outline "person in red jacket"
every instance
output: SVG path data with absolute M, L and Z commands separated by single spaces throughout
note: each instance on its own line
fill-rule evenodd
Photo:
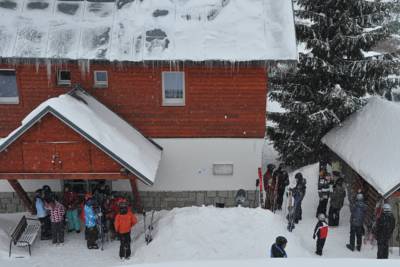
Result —
M 313 237 L 314 240 L 317 236 L 316 248 L 316 252 L 315 253 L 320 256 L 322 256 L 322 252 L 328 233 L 328 225 L 326 222 L 325 214 L 321 213 L 318 216 L 318 220 L 319 220 L 315 227 Z
M 114 227 L 116 232 L 119 236 L 120 240 L 120 246 L 119 255 L 121 259 L 129 259 L 131 254 L 131 250 L 130 246 L 131 242 L 131 235 L 130 237 L 132 227 L 137 223 L 137 219 L 128 206 L 128 201 L 123 201 L 119 203 L 119 212 L 115 218 Z

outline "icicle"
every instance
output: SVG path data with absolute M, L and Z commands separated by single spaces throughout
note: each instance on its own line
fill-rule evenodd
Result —
M 50 59 L 46 59 L 45 61 L 47 74 L 48 83 L 50 86 L 52 79 L 51 80 L 52 73 L 52 63 Z

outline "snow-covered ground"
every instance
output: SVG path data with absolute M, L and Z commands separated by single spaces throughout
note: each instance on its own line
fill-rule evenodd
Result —
M 8 259 L 8 251 L 9 239 L 6 233 L 21 216 L 21 214 L 0 214 L 0 266 L 72 266 L 76 265 L 90 267 L 129 265 L 145 264 L 143 266 L 242 266 L 265 266 L 267 260 L 274 265 L 278 261 L 269 259 L 269 248 L 277 235 L 285 235 L 288 240 L 287 252 L 290 258 L 297 258 L 294 260 L 288 259 L 288 266 L 297 266 L 301 263 L 310 266 L 321 266 L 321 264 L 349 266 L 352 262 L 366 266 L 376 266 L 377 262 L 373 260 L 376 256 L 376 249 L 368 245 L 364 246 L 361 252 L 351 252 L 345 248 L 349 234 L 349 211 L 347 202 L 341 213 L 340 227 L 331 228 L 324 250 L 324 257 L 320 258 L 314 254 L 315 248 L 315 242 L 312 238 L 313 229 L 316 222 L 315 215 L 318 200 L 317 195 L 317 183 L 318 165 L 314 164 L 300 170 L 307 179 L 308 184 L 306 196 L 303 205 L 303 219 L 296 227 L 292 234 L 286 231 L 286 211 L 274 214 L 263 209 L 235 208 L 220 209 L 212 207 L 201 207 L 179 208 L 169 211 L 157 212 L 155 216 L 155 229 L 153 242 L 146 246 L 143 235 L 143 219 L 139 217 L 139 222 L 132 233 L 133 245 L 133 255 L 130 261 L 120 262 L 118 255 L 119 242 L 106 242 L 104 251 L 98 250 L 86 250 L 83 234 L 66 234 L 65 246 L 61 247 L 52 246 L 50 242 L 37 240 L 33 247 L 32 256 L 29 258 L 27 249 L 13 248 L 13 256 Z M 399 259 L 397 247 L 389 257 Z M 398 261 L 385 261 L 385 266 L 394 266 Z M 293 183 L 293 172 L 291 178 Z

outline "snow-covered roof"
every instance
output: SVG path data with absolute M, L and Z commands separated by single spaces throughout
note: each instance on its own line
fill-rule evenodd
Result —
M 400 104 L 388 101 L 378 97 L 371 97 L 368 101 L 367 105 L 347 118 L 342 125 L 333 129 L 322 138 L 322 142 L 326 144 L 329 148 L 339 156 L 354 170 L 359 174 L 372 186 L 381 194 L 386 197 L 388 196 L 400 187 L 400 167 L 399 163 L 400 155 Z
M 0 58 L 24 58 L 101 60 L 137 62 L 151 60 L 164 60 L 168 61 L 181 60 L 199 61 L 212 60 L 234 61 L 297 60 L 292 0 L 145 0 L 88 1 L 70 0 L 0 0 Z
M 0 152 L 5 149 L 39 120 L 48 113 L 52 114 L 96 146 L 128 170 L 134 174 L 147 185 L 151 185 L 154 183 L 162 152 L 162 148 L 154 142 L 146 138 L 138 131 L 120 117 L 87 93 L 80 89 L 72 90 L 69 94 L 64 94 L 54 98 L 48 99 L 37 107 L 23 119 L 21 126 L 13 131 L 6 137 L 0 140 Z

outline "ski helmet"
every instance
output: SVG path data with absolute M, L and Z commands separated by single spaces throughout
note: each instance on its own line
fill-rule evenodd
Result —
M 383 206 L 383 211 L 386 212 L 391 212 L 392 210 L 392 208 L 390 204 L 389 203 L 385 203 Z
M 325 221 L 326 218 L 324 214 L 322 213 L 321 212 L 318 216 L 318 220 L 321 221 Z
M 287 239 L 286 238 L 282 236 L 278 236 L 276 239 L 276 244 L 280 246 L 285 245 L 287 243 Z
M 296 180 L 301 179 L 303 178 L 302 173 L 299 172 L 295 174 L 295 179 L 298 179 Z
M 364 197 L 362 193 L 357 193 L 356 198 L 356 200 L 361 201 L 365 198 Z

